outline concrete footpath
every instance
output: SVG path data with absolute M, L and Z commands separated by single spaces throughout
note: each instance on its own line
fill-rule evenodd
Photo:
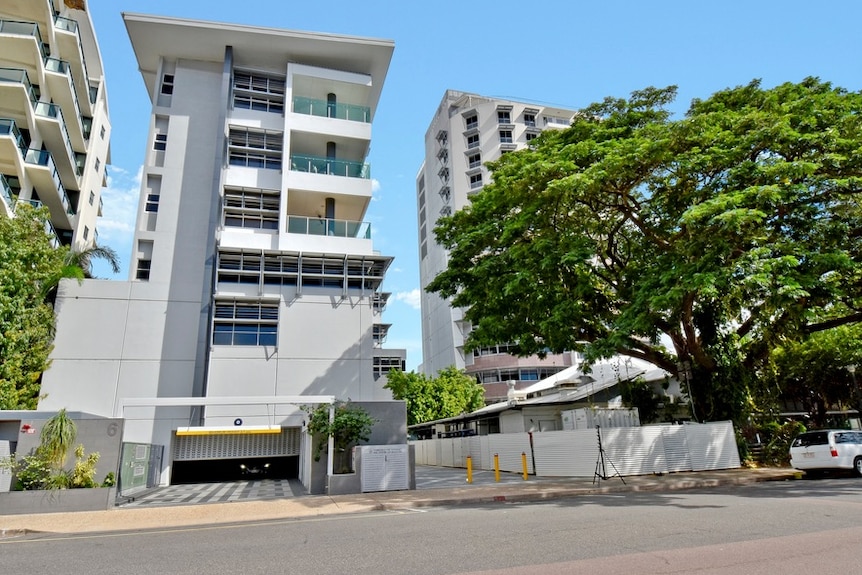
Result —
M 334 496 L 306 496 L 293 498 L 157 507 L 119 507 L 104 511 L 18 515 L 0 515 L 0 538 L 36 532 L 66 534 L 180 528 L 194 526 L 292 519 L 361 512 L 504 502 L 546 501 L 585 495 L 634 492 L 653 492 L 747 484 L 758 482 L 790 480 L 798 476 L 792 469 L 764 468 L 678 473 L 624 477 L 625 485 L 619 477 L 593 482 L 592 478 L 530 479 L 520 482 L 465 484 L 461 486 Z

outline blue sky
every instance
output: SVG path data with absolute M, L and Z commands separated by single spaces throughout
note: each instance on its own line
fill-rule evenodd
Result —
M 384 320 L 392 324 L 386 347 L 408 349 L 408 371 L 421 364 L 418 261 L 414 179 L 423 157 L 423 135 L 446 89 L 580 109 L 607 96 L 621 97 L 647 86 L 679 86 L 679 97 L 673 111 L 682 114 L 692 98 L 705 98 L 715 91 L 760 78 L 765 87 L 814 75 L 855 92 L 862 87 L 862 51 L 859 40 L 862 3 L 857 0 L 833 0 L 822 5 L 800 0 L 695 2 L 674 0 L 589 2 L 578 0 L 520 2 L 499 0 L 413 2 L 388 0 L 305 2 L 278 0 L 228 1 L 224 0 L 92 0 L 88 1 L 105 65 L 113 133 L 109 187 L 103 192 L 104 214 L 99 223 L 100 243 L 114 247 L 122 259 L 121 280 L 127 277 L 150 107 L 120 13 L 133 12 L 312 31 L 394 39 L 395 51 L 374 122 L 370 161 L 377 191 L 366 219 L 372 223 L 375 250 L 396 257 L 383 288 L 393 293 Z M 95 272 L 103 278 L 111 274 L 100 265 Z

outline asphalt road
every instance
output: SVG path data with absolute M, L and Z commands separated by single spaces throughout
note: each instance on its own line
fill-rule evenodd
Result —
M 636 573 L 798 573 L 862 573 L 862 479 L 832 478 L 816 481 L 790 481 L 692 491 L 626 493 L 577 497 L 540 503 L 498 504 L 371 513 L 284 521 L 178 529 L 65 536 L 31 534 L 0 541 L 0 562 L 4 573 L 36 573 L 60 570 L 72 573 L 219 573 L 242 574 L 258 573 L 416 575 L 491 573 L 522 575 L 569 573 L 631 574 Z

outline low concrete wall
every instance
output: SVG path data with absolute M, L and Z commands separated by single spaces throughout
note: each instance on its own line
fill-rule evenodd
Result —
M 106 510 L 115 507 L 116 488 L 106 488 L 49 490 L 23 491 L 16 491 L 0 493 L 0 515 L 17 515 L 22 514 L 91 511 Z

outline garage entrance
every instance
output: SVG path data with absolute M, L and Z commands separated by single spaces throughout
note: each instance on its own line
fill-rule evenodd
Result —
M 297 428 L 282 428 L 280 433 L 240 433 L 173 436 L 173 459 L 171 484 L 213 482 L 261 479 L 298 479 L 301 430 Z

